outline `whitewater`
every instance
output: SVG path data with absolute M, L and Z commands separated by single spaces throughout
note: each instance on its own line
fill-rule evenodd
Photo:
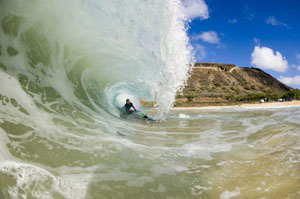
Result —
M 296 198 L 300 198 L 300 108 L 232 108 L 197 110 L 172 109 L 176 93 L 182 89 L 190 73 L 193 61 L 193 52 L 187 36 L 187 22 L 182 10 L 182 3 L 178 0 L 4 0 L 0 0 L 0 199 L 19 198 L 67 199 L 100 198 Z M 158 120 L 148 121 L 121 117 L 120 110 L 128 97 L 138 109 Z M 140 102 L 141 99 L 155 102 L 155 109 L 143 107 Z

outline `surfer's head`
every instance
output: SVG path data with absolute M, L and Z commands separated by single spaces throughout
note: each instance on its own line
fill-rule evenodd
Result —
M 130 100 L 128 99 L 126 99 L 126 103 L 129 104 L 130 104 Z

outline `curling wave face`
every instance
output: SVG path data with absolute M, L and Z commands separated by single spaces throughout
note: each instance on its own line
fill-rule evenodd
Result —
M 0 111 L 0 123 L 1 147 L 0 162 L 2 160 L 0 176 L 19 174 L 23 176 L 12 189 L 9 184 L 1 184 L 0 196 L 12 198 L 31 193 L 34 197 L 53 198 L 53 195 L 38 195 L 45 190 L 44 183 L 54 187 L 52 194 L 59 196 L 66 191 L 59 190 L 61 186 L 67 189 L 68 185 L 59 183 L 43 169 L 26 163 L 30 162 L 55 168 L 65 166 L 76 167 L 86 165 L 98 165 L 94 160 L 95 149 L 101 145 L 109 151 L 122 141 L 113 136 L 127 135 L 136 130 L 141 124 L 120 118 L 119 109 L 125 103 L 124 99 L 129 98 L 138 106 L 139 99 L 156 100 L 158 109 L 155 114 L 157 118 L 161 118 L 169 111 L 177 91 L 184 83 L 190 69 L 191 55 L 184 25 L 184 17 L 181 12 L 181 4 L 179 0 L 142 1 L 138 0 L 125 1 L 121 0 L 52 0 L 0 0 L 0 7 Z M 30 184 L 37 180 L 42 180 L 41 187 L 30 189 Z M 71 191 L 67 191 L 65 197 L 73 199 L 74 186 Z M 81 190 L 76 197 L 83 198 Z M 8 178 L 7 181 L 14 182 L 15 178 Z M 111 146 L 104 146 L 113 139 Z M 26 164 L 15 163 L 21 160 Z M 37 179 L 30 174 L 36 173 Z M 21 173 L 26 171 L 27 177 Z M 13 172 L 16 168 L 20 173 Z M 86 159 L 82 163 L 81 158 Z
M 6 73 L 16 78 L 26 92 L 30 92 L 36 96 L 35 100 L 49 108 L 49 101 L 63 100 L 70 104 L 96 111 L 101 115 L 112 113 L 116 116 L 116 99 L 119 94 L 157 101 L 160 116 L 167 112 L 172 105 L 176 91 L 181 87 L 186 79 L 190 68 L 189 63 L 191 58 L 184 26 L 183 16 L 180 11 L 180 3 L 176 1 L 133 1 L 129 2 L 123 1 L 70 0 L 58 1 L 30 1 L 1 1 L 1 47 L 2 51 L 1 58 L 2 67 Z M 32 89 L 28 85 L 34 85 Z M 42 98 L 40 92 L 44 92 Z

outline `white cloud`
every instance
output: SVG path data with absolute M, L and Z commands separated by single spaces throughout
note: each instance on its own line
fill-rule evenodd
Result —
M 298 75 L 299 76 L 290 77 L 280 76 L 279 80 L 284 83 L 288 85 L 300 85 L 300 76 Z
M 237 23 L 237 19 L 234 18 L 227 21 L 232 24 L 233 24 Z
M 260 68 L 265 69 L 274 70 L 278 72 L 285 72 L 288 68 L 288 63 L 286 59 L 282 56 L 280 52 L 276 51 L 275 55 L 273 51 L 273 50 L 267 47 L 263 47 L 255 46 L 254 50 L 251 56 L 251 64 Z
M 218 34 L 214 31 L 208 31 L 192 37 L 194 38 L 192 39 L 198 40 L 200 39 L 204 41 L 205 42 L 214 44 L 218 44 L 220 40 L 219 41 Z
M 207 3 L 206 5 L 205 0 L 182 0 L 183 5 L 184 7 L 183 9 L 185 14 L 187 18 L 192 19 L 199 18 L 203 20 L 209 18 L 209 13 Z
M 206 51 L 204 46 L 199 44 L 198 43 L 195 47 L 196 54 L 195 56 L 196 60 L 201 60 L 205 58 L 206 56 Z
M 266 23 L 274 26 L 281 26 L 290 27 L 288 25 L 284 23 L 279 21 L 273 16 L 269 16 L 267 20 L 266 19 Z
M 295 64 L 291 64 L 293 65 L 289 65 L 293 68 L 297 68 L 296 69 L 299 67 Z

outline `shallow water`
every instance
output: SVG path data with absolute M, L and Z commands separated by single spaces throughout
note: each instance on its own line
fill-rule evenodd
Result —
M 169 113 L 166 120 L 162 122 L 128 121 L 134 128 L 130 131 L 120 131 L 113 135 L 109 135 L 97 133 L 97 122 L 91 122 L 82 125 L 82 129 L 74 128 L 69 121 L 60 121 L 58 125 L 65 128 L 64 131 L 48 134 L 46 129 L 36 130 L 21 124 L 17 125 L 6 121 L 1 123 L 2 148 L 1 152 L 2 158 L 0 167 L 1 183 L 1 193 L 4 198 L 17 197 L 47 198 L 300 198 L 300 108 L 277 108 L 275 109 L 253 109 L 189 110 L 174 110 Z

